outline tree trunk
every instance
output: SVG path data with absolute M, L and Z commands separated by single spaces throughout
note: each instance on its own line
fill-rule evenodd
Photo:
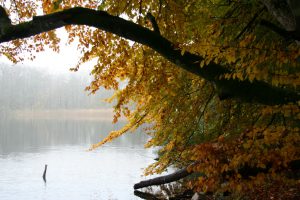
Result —
M 276 19 L 285 29 L 287 31 L 296 31 L 297 27 L 296 20 L 291 8 L 288 0 L 261 0 L 262 3 L 266 6 L 269 11 Z

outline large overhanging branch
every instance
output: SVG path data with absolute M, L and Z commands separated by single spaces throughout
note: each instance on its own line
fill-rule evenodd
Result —
M 10 41 L 16 39 L 26 38 L 38 34 L 59 28 L 68 25 L 85 25 L 103 30 L 115 34 L 119 36 L 139 43 L 148 46 L 173 63 L 180 67 L 213 83 L 220 92 L 222 98 L 236 98 L 246 102 L 255 102 L 268 105 L 283 104 L 300 100 L 300 94 L 296 92 L 275 87 L 262 81 L 256 81 L 251 82 L 247 80 L 220 79 L 221 76 L 230 71 L 224 67 L 215 63 L 211 63 L 201 68 L 199 63 L 203 60 L 203 57 L 186 52 L 182 55 L 180 50 L 175 48 L 171 42 L 157 33 L 139 25 L 116 16 L 109 15 L 107 12 L 78 7 L 42 16 L 33 17 L 31 21 L 12 26 L 1 28 L 0 43 Z

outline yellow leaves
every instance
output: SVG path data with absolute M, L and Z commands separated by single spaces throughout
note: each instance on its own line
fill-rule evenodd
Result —
M 175 145 L 175 141 L 172 141 L 168 143 L 164 148 L 164 150 L 169 151 L 171 151 Z
M 282 114 L 286 117 L 297 116 L 299 114 L 300 110 L 299 106 L 298 106 L 294 104 L 286 104 L 288 105 L 276 106 L 267 106 L 263 108 L 262 113 L 264 115 L 268 115 L 277 113 L 281 113 Z
M 271 78 L 273 79 L 271 81 L 273 86 L 288 85 L 293 86 L 295 90 L 296 89 L 300 86 L 300 73 L 296 73 L 290 74 L 286 71 L 282 70 L 278 70 Z
M 267 106 L 262 109 L 262 114 L 264 115 L 268 115 L 274 113 L 272 112 L 276 112 L 275 111 L 274 107 L 270 106 Z
M 226 58 L 228 63 L 231 64 L 236 62 L 236 60 L 237 60 L 235 51 L 232 49 L 228 49 L 228 50 L 225 55 L 225 59 Z
M 226 73 L 226 75 L 225 73 L 223 77 L 219 77 L 221 78 L 230 79 L 232 78 L 232 74 L 230 74 Z
M 285 130 L 285 128 L 283 127 L 278 127 L 274 130 L 270 130 L 268 129 L 264 131 L 264 143 L 268 145 L 274 144 L 278 143 L 280 138 L 282 134 Z
M 89 150 L 93 150 L 103 145 L 108 142 L 110 142 L 115 139 L 119 137 L 130 130 L 130 129 L 134 128 L 134 127 L 136 124 L 136 122 L 130 122 L 128 123 L 119 130 L 117 131 L 111 131 L 107 137 L 98 143 L 97 144 L 93 144 Z
M 203 68 L 205 64 L 205 60 L 202 60 L 200 63 L 200 67 Z
M 265 181 L 266 176 L 264 175 L 266 174 L 261 173 L 257 173 L 259 174 L 255 177 L 254 182 L 254 183 L 258 185 L 262 185 Z
M 229 170 L 229 166 L 226 164 L 224 164 L 221 169 L 222 174 L 223 172 L 227 172 Z
M 263 163 L 258 163 L 257 166 L 259 168 L 265 169 L 266 167 L 267 166 Z
M 241 73 L 236 73 L 236 78 L 240 80 L 244 80 L 244 78 L 243 73 L 239 72 Z
M 8 59 L 14 63 L 17 63 L 17 59 L 11 54 L 7 52 L 3 52 L 3 54 L 6 58 L 7 56 L 7 60 Z
M 53 8 L 53 5 L 51 0 L 43 0 L 42 5 L 43 10 L 44 14 L 48 14 L 52 12 Z
M 82 54 L 81 63 L 86 62 L 93 58 L 97 58 L 97 63 L 92 73 L 94 79 L 87 89 L 93 94 L 101 87 L 118 90 L 108 101 L 115 103 L 115 114 L 113 122 L 117 122 L 122 115 L 128 118 L 128 124 L 119 130 L 111 132 L 105 139 L 90 148 L 94 149 L 140 126 L 144 123 L 150 124 L 151 128 L 144 130 L 151 138 L 146 146 L 158 146 L 162 154 L 158 162 L 148 168 L 147 173 L 160 172 L 171 165 L 186 166 L 193 162 L 197 163 L 188 170 L 205 173 L 206 177 L 199 178 L 194 185 L 201 187 L 205 190 L 215 190 L 222 187 L 225 172 L 227 182 L 232 184 L 232 190 L 244 190 L 245 186 L 243 178 L 237 171 L 245 166 L 264 168 L 268 166 L 276 166 L 273 171 L 286 167 L 289 162 L 299 157 L 299 148 L 296 143 L 300 140 L 296 118 L 300 119 L 299 105 L 291 104 L 280 106 L 262 106 L 251 103 L 244 104 L 230 99 L 221 102 L 216 96 L 214 89 L 211 84 L 182 70 L 177 68 L 147 47 L 122 40 L 114 35 L 97 30 L 80 27 L 75 28 L 68 25 L 67 30 L 71 42 L 78 36 Z M 300 51 L 288 47 L 283 49 L 279 41 L 267 38 L 260 34 L 259 38 L 255 37 L 257 27 L 236 39 L 236 35 L 240 30 L 240 24 L 248 23 L 249 16 L 247 12 L 256 6 L 245 7 L 237 1 L 232 3 L 233 7 L 239 5 L 239 9 L 234 10 L 230 7 L 221 9 L 213 3 L 208 5 L 205 1 L 168 1 L 168 10 L 164 2 L 160 8 L 159 1 L 133 1 L 129 3 L 125 1 L 108 0 L 102 5 L 79 1 L 43 0 L 43 9 L 44 13 L 50 13 L 66 7 L 82 5 L 107 9 L 111 13 L 117 15 L 124 13 L 131 21 L 136 21 L 144 26 L 144 21 L 138 19 L 150 8 L 154 15 L 158 15 L 158 21 L 162 34 L 171 41 L 176 41 L 176 47 L 182 56 L 190 52 L 204 57 L 199 63 L 199 67 L 203 68 L 212 61 L 227 67 L 230 73 L 218 78 L 246 80 L 263 80 L 277 86 L 291 87 L 298 88 L 300 83 L 300 73 L 290 73 L 296 69 L 289 69 L 295 63 Z M 54 32 L 35 37 L 35 42 L 41 42 L 37 47 L 27 45 L 30 49 L 43 50 L 44 44 L 55 47 L 59 41 Z M 3 55 L 14 61 L 16 54 L 11 52 L 17 52 L 24 44 L 18 41 L 14 41 L 15 50 Z M 215 17 L 222 16 L 226 13 L 235 12 L 243 15 L 234 21 L 229 17 L 224 20 L 220 20 Z M 264 180 L 263 175 L 256 175 L 246 183 L 256 182 L 261 185 Z M 23 16 L 30 16 L 28 9 Z
M 232 159 L 229 165 L 231 167 L 229 168 L 235 169 L 239 169 L 237 168 L 241 165 L 243 157 L 240 155 L 235 155 Z
M 117 123 L 118 122 L 118 118 L 122 115 L 118 112 L 116 112 L 113 118 L 113 123 Z
M 60 8 L 61 6 L 61 2 L 62 4 L 63 0 L 54 0 L 52 4 L 53 4 L 52 12 L 58 11 L 62 8 Z
M 244 148 L 247 149 L 248 149 L 252 146 L 253 142 L 252 140 L 247 140 L 243 145 Z
M 183 56 L 186 50 L 184 49 L 186 48 L 182 48 L 181 51 L 181 55 Z

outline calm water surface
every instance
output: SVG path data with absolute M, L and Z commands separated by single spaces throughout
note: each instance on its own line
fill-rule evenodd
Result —
M 0 200 L 6 200 L 29 199 L 48 200 L 73 199 L 71 200 L 92 199 L 140 199 L 133 195 L 133 184 L 146 178 L 141 176 L 144 167 L 153 162 L 155 156 L 151 150 L 144 150 L 143 145 L 148 138 L 141 133 L 133 134 L 128 134 L 94 151 L 86 151 L 90 146 L 103 138 L 111 130 L 120 127 L 120 125 L 112 125 L 110 121 L 56 120 L 34 120 L 6 119 L 0 115 Z M 42 176 L 45 164 L 48 164 L 47 179 L 47 183 L 44 183 Z

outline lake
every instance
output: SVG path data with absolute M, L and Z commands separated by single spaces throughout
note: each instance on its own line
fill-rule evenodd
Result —
M 24 118 L 8 118 L 0 115 L 0 200 L 31 199 L 48 200 L 73 199 L 71 200 L 92 199 L 140 199 L 133 194 L 133 184 L 145 179 L 145 177 L 141 177 L 144 167 L 153 162 L 155 156 L 152 150 L 143 148 L 144 143 L 147 141 L 147 136 L 141 133 L 127 134 L 110 143 L 93 151 L 87 151 L 91 144 L 98 142 L 106 136 L 108 132 L 121 127 L 122 123 L 118 124 L 113 124 L 108 120 L 85 120 L 81 117 L 80 120 L 73 119 L 51 118 L 40 119 L 32 118 L 28 119 Z M 47 182 L 45 183 L 42 178 L 45 163 L 48 165 L 47 176 Z

